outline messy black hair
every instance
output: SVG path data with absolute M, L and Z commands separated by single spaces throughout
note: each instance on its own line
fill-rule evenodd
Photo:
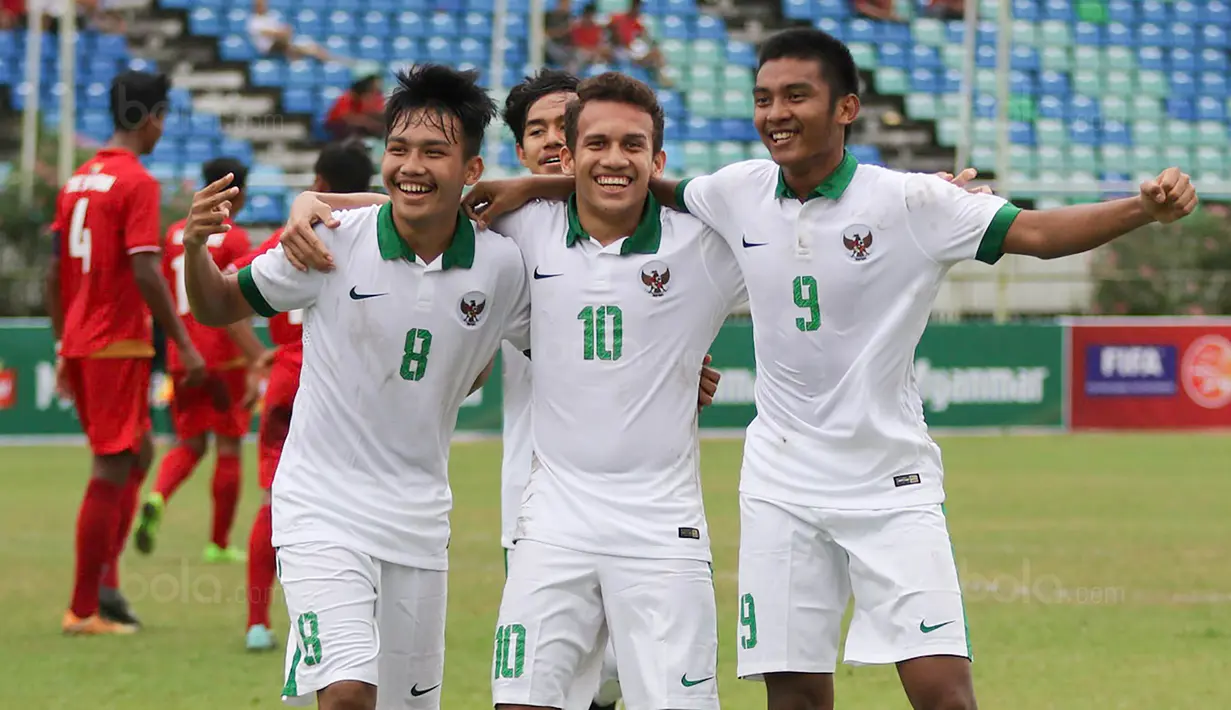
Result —
M 414 120 L 416 115 L 422 111 L 422 120 L 443 130 L 451 141 L 461 143 L 467 159 L 478 155 L 481 149 L 485 131 L 496 114 L 495 103 L 483 88 L 478 85 L 478 71 L 460 71 L 441 64 L 418 64 L 396 74 L 396 85 L 386 103 L 385 113 L 386 133 L 390 134 Z M 450 136 L 446 116 L 454 116 L 460 125 L 462 136 Z
M 325 181 L 329 192 L 338 193 L 354 193 L 370 191 L 375 169 L 370 152 L 360 140 L 350 140 L 329 144 L 322 149 L 314 165 L 314 173 Z
M 572 152 L 576 150 L 579 118 L 584 105 L 591 102 L 610 102 L 630 105 L 645 111 L 651 117 L 653 126 L 653 150 L 656 155 L 663 149 L 665 114 L 654 90 L 642 81 L 618 72 L 607 72 L 580 82 L 577 89 L 578 99 L 570 102 L 566 108 L 565 119 L 566 144 Z
M 166 75 L 128 70 L 116 75 L 110 87 L 109 103 L 114 129 L 118 131 L 133 131 L 139 129 L 147 118 L 160 116 L 166 113 L 169 107 L 170 80 Z
M 518 145 L 522 146 L 529 109 L 539 100 L 550 95 L 560 93 L 576 93 L 580 80 L 570 73 L 556 69 L 544 68 L 532 77 L 528 77 L 511 89 L 506 99 L 503 112 L 503 119 L 512 132 Z
M 830 89 L 831 103 L 836 104 L 837 100 L 847 95 L 859 95 L 859 80 L 857 66 L 847 46 L 840 40 L 821 30 L 808 27 L 799 27 L 781 31 L 769 37 L 761 46 L 758 57 L 758 70 L 767 62 L 779 59 L 797 59 L 816 62 L 819 66 L 820 74 Z
M 231 157 L 219 157 L 211 160 L 202 165 L 202 177 L 205 185 L 211 184 L 219 180 L 229 173 L 233 174 L 232 187 L 244 189 L 249 169 L 238 159 Z

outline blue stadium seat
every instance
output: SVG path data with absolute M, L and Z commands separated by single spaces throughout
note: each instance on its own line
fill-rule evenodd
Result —
M 973 114 L 975 118 L 984 119 L 995 119 L 997 116 L 997 101 L 994 95 L 987 94 L 978 94 L 974 97 L 973 110 Z M 1059 118 L 1062 116 L 1048 116 L 1055 118 Z
M 178 112 L 169 112 L 166 117 L 164 123 L 164 136 L 171 138 L 175 138 L 186 135 L 190 132 L 189 122 L 185 114 Z
M 177 166 L 173 163 L 165 162 L 151 161 L 147 167 L 148 172 L 157 180 L 161 183 L 169 183 L 175 181 L 179 174 Z
M 505 34 L 506 38 L 524 40 L 529 37 L 529 28 L 527 24 L 525 14 L 511 14 L 506 17 Z
M 1163 23 L 1170 20 L 1170 14 L 1168 10 L 1167 5 L 1157 0 L 1143 0 L 1140 9 L 1140 17 L 1143 22 L 1154 23 Z
M 1040 67 L 1040 62 L 1038 50 L 1032 47 L 1017 46 L 1012 49 L 1010 68 L 1022 71 L 1038 71 Z
M 759 140 L 759 136 L 754 125 L 750 121 L 742 119 L 721 119 L 719 122 L 718 132 L 722 140 L 733 141 L 755 141 Z
M 1098 121 L 1100 117 L 1099 107 L 1097 102 L 1094 98 L 1083 95 L 1074 95 L 1070 99 L 1067 109 L 1067 118 L 1071 120 Z
M 184 141 L 182 156 L 186 162 L 204 163 L 218 156 L 217 145 L 217 141 L 208 138 L 190 137 Z
M 783 12 L 786 19 L 791 20 L 810 20 L 814 17 L 812 13 L 813 8 L 808 0 L 785 0 L 783 7 Z
M 670 40 L 685 40 L 690 39 L 690 31 L 687 23 L 683 17 L 673 15 L 669 15 L 664 17 L 659 21 L 657 31 L 658 35 L 663 39 Z
M 117 59 L 127 58 L 129 55 L 126 38 L 124 36 L 111 34 L 99 35 L 95 42 L 94 50 L 97 55 L 101 57 L 109 57 Z
M 1170 35 L 1163 40 L 1171 45 L 1169 46 L 1191 49 L 1195 49 L 1197 45 L 1197 39 L 1193 26 L 1187 23 L 1178 22 L 1170 25 Z
M 238 35 L 225 36 L 219 43 L 219 56 L 222 61 L 243 62 L 253 61 L 257 56 L 257 52 L 246 36 Z
M 976 48 L 976 67 L 986 69 L 996 69 L 998 60 L 996 48 L 991 45 L 978 45 Z
M 1224 27 L 1208 24 L 1202 27 L 1201 36 L 1201 42 L 1203 46 L 1218 49 L 1224 49 L 1228 48 L 1228 38 L 1227 31 Z
M 1111 45 L 1119 45 L 1130 46 L 1134 44 L 1134 34 L 1131 28 L 1121 23 L 1111 22 L 1106 25 L 1105 30 L 1105 43 Z M 1153 27 L 1156 35 L 1159 31 L 1156 26 L 1150 25 L 1142 25 L 1141 28 L 1149 27 Z
M 1205 49 L 1201 51 L 1199 58 L 1199 67 L 1201 71 L 1219 71 L 1224 72 L 1228 70 L 1228 64 L 1227 53 L 1214 49 Z
M 751 45 L 745 42 L 739 41 L 732 41 L 727 44 L 727 59 L 728 63 L 748 67 L 756 67 L 756 55 L 755 51 Z
M 349 57 L 354 56 L 354 43 L 352 38 L 339 35 L 329 35 L 324 40 L 324 45 L 327 51 L 336 56 L 345 56 Z
M 720 19 L 712 15 L 702 14 L 696 17 L 694 21 L 692 30 L 694 39 L 700 39 L 725 40 L 727 33 L 725 25 Z
M 1207 72 L 1200 73 L 1199 91 L 1201 95 L 1209 96 L 1217 98 L 1225 98 L 1228 94 L 1228 87 L 1226 75 L 1218 72 Z
M 719 139 L 719 132 L 716 128 L 715 124 L 708 119 L 694 116 L 690 118 L 685 122 L 684 131 L 684 139 L 694 141 L 714 141 Z
M 862 42 L 873 43 L 877 42 L 879 38 L 877 29 L 873 22 L 869 20 L 861 18 L 854 18 L 846 26 L 845 36 L 840 38 L 847 42 Z
M 1144 46 L 1137 49 L 1137 65 L 1139 69 L 1156 70 L 1164 70 L 1168 64 L 1164 59 L 1164 52 L 1162 48 L 1155 46 Z
M 1190 121 L 1194 119 L 1195 115 L 1194 104 L 1191 98 L 1170 97 L 1166 99 L 1166 109 L 1168 116 L 1174 119 Z
M 694 0 L 665 0 L 662 6 L 665 14 L 673 14 L 687 16 L 691 16 L 697 14 L 697 9 Z
M 940 93 L 941 85 L 936 73 L 932 70 L 928 69 L 916 69 L 911 71 L 910 76 L 910 91 L 918 93 L 927 93 L 929 94 Z
M 880 149 L 874 145 L 862 145 L 854 144 L 847 147 L 851 154 L 862 164 L 880 165 L 884 164 Z
M 1191 72 L 1197 70 L 1197 58 L 1191 50 L 1183 48 L 1175 48 L 1170 51 L 1167 60 L 1167 67 L 1174 71 L 1186 71 Z
M 223 28 L 222 22 L 218 15 L 213 9 L 198 7 L 189 16 L 189 29 L 190 33 L 195 35 L 216 36 L 222 34 Z
M 1012 121 L 1009 127 L 1009 138 L 1011 143 L 1021 145 L 1034 145 L 1035 141 L 1034 130 L 1033 124 L 1027 122 L 1017 121 Z
M 411 11 L 399 13 L 397 17 L 397 34 L 402 36 L 419 37 L 429 34 L 427 24 L 420 13 Z
M 314 112 L 315 108 L 315 103 L 312 90 L 301 87 L 299 88 L 288 88 L 284 89 L 282 99 L 282 106 L 284 110 L 290 113 L 310 114 Z
M 110 85 L 99 82 L 95 82 L 85 86 L 83 90 L 79 92 L 78 102 L 78 109 L 91 110 L 91 109 L 104 110 L 108 110 L 110 105 Z
M 1097 144 L 1099 136 L 1094 124 L 1086 120 L 1080 119 L 1069 122 L 1069 139 L 1072 143 L 1080 145 L 1092 145 Z
M 1226 109 L 1226 102 L 1209 96 L 1204 96 L 1197 99 L 1196 105 L 1195 116 L 1196 120 L 1225 122 L 1227 118 Z
M 493 35 L 493 26 L 491 16 L 475 12 L 472 12 L 465 15 L 463 22 L 463 34 L 467 36 L 484 40 L 489 43 Z
M 384 62 L 389 60 L 387 44 L 382 38 L 370 35 L 366 35 L 358 39 L 355 45 L 355 54 L 359 59 L 369 61 Z
M 840 19 L 849 17 L 851 13 L 850 4 L 842 0 L 816 0 L 813 5 L 812 16 L 817 18 L 824 17 L 838 18 Z M 810 18 L 801 18 L 804 19 L 812 19 Z
M 321 79 L 320 83 L 341 87 L 351 85 L 351 71 L 346 65 L 335 62 L 327 62 L 321 67 L 320 74 Z
M 1120 145 L 1131 145 L 1131 136 L 1127 127 L 1123 122 L 1117 121 L 1105 121 L 1101 127 L 1101 143 L 1105 144 Z
M 1101 27 L 1092 23 L 1082 21 L 1075 24 L 1073 32 L 1073 37 L 1075 44 L 1079 45 L 1094 46 L 1101 46 L 1104 42 L 1104 35 Z
M 370 36 L 387 37 L 392 33 L 393 27 L 389 21 L 385 13 L 373 10 L 371 10 L 363 14 L 360 27 L 362 34 Z
M 456 37 L 459 33 L 459 25 L 454 15 L 444 12 L 434 12 L 430 18 L 430 29 L 431 33 L 439 36 L 450 37 Z
M 1194 3 L 1187 0 L 1179 0 L 1172 5 L 1172 14 L 1175 21 L 1190 23 L 1194 24 L 1202 20 L 1200 12 Z
M 924 45 L 916 44 L 911 50 L 911 54 L 910 61 L 912 68 L 936 70 L 941 67 L 941 60 L 936 48 Z
M 156 72 L 158 69 L 156 62 L 140 57 L 135 57 L 128 60 L 127 67 L 129 70 L 141 72 Z
M 1042 18 L 1042 11 L 1036 0 L 1013 0 L 1012 5 L 1012 14 L 1015 19 L 1024 20 L 1035 22 Z
M 1068 76 L 1059 72 L 1051 71 L 1044 71 L 1039 74 L 1039 93 L 1064 97 L 1068 95 L 1070 90 Z
M 246 33 L 249 14 L 247 10 L 239 8 L 232 8 L 223 15 L 223 32 L 230 34 L 242 34 Z
M 317 84 L 317 63 L 313 60 L 293 60 L 286 66 L 285 85 L 289 87 L 304 88 L 311 88 Z
M 194 136 L 200 136 L 209 137 L 222 135 L 222 129 L 220 117 L 215 114 L 197 112 L 190 115 L 189 120 L 189 128 Z
M 457 56 L 459 61 L 477 64 L 486 64 L 489 60 L 489 51 L 490 43 L 480 41 L 471 37 L 467 37 L 460 40 L 457 46 Z
M 1048 119 L 1062 119 L 1066 117 L 1066 109 L 1065 102 L 1057 96 L 1044 94 L 1039 97 L 1036 103 L 1036 113 L 1039 118 Z
M 878 60 L 880 66 L 894 68 L 907 68 L 909 59 L 903 47 L 895 43 L 887 43 L 880 46 Z
M 314 37 L 322 36 L 326 31 L 325 24 L 320 15 L 316 10 L 310 9 L 302 9 L 297 12 L 292 23 L 298 33 Z
M 1130 26 L 1137 23 L 1137 9 L 1135 4 L 1129 0 L 1110 0 L 1107 5 L 1107 12 L 1108 20 L 1125 24 Z
M 1067 0 L 1045 0 L 1043 7 L 1043 19 L 1048 20 L 1052 20 L 1069 21 L 1073 19 L 1074 15 L 1072 4 Z
M 1231 26 L 1231 5 L 1229 5 L 1223 0 L 1210 0 L 1206 3 L 1203 15 L 1205 21 L 1215 25 L 1224 27 Z
M 78 118 L 77 127 L 79 131 L 100 142 L 106 140 L 113 131 L 113 123 L 108 111 L 87 111 L 80 114 Z
M 426 54 L 434 61 L 445 63 L 456 63 L 456 59 L 454 47 L 452 43 L 449 39 L 438 36 L 429 37 L 426 43 Z
M 845 29 L 845 25 L 839 20 L 833 18 L 825 17 L 817 20 L 814 25 L 818 29 L 840 40 L 847 41 L 847 33 Z
M 251 145 L 248 141 L 234 138 L 223 138 L 217 148 L 219 156 L 231 157 L 239 160 L 246 165 L 250 165 L 254 158 L 254 153 Z

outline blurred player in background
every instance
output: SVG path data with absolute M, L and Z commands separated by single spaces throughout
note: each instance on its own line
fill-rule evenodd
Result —
M 207 450 L 210 433 L 214 434 L 217 455 L 212 485 L 212 521 L 210 539 L 203 554 L 206 562 L 231 562 L 243 560 L 243 554 L 228 544 L 241 488 L 241 442 L 250 425 L 251 397 L 247 396 L 248 369 L 259 364 L 266 353 L 247 320 L 224 329 L 202 326 L 192 317 L 185 292 L 183 235 L 185 220 L 178 221 L 168 229 L 163 257 L 163 273 L 170 283 L 176 310 L 198 351 L 206 358 L 206 380 L 198 385 L 186 385 L 181 355 L 174 342 L 167 343 L 167 370 L 174 384 L 170 412 L 178 443 L 163 458 L 151 493 L 142 505 L 134 539 L 137 549 L 144 554 L 152 553 L 165 508 L 179 487 L 189 478 Z M 247 231 L 231 223 L 229 231 L 212 236 L 206 246 L 218 267 L 226 269 L 251 249 Z M 233 201 L 233 213 L 242 209 L 247 168 L 234 158 L 216 158 L 201 167 L 204 184 L 215 182 L 230 172 L 240 192 Z
M 275 649 L 277 643 L 271 631 L 270 608 L 272 586 L 276 575 L 276 555 L 271 541 L 272 531 L 270 490 L 288 433 L 303 360 L 302 332 L 303 310 L 297 309 L 272 316 L 269 320 L 269 335 L 276 349 L 264 394 L 259 433 L 259 482 L 264 497 L 253 523 L 249 539 L 247 581 L 248 615 L 246 649 L 255 651 Z M 314 165 L 315 180 L 310 190 L 323 193 L 354 193 L 368 191 L 375 171 L 368 149 L 359 140 L 325 146 Z M 278 229 L 253 251 L 235 262 L 236 269 L 246 267 L 258 256 L 276 247 L 282 230 Z
M 119 592 L 118 559 L 133 519 L 141 485 L 152 458 L 149 403 L 150 360 L 153 354 L 150 314 L 179 349 L 184 381 L 193 386 L 202 381 L 206 365 L 178 317 L 160 267 L 160 185 L 139 163 L 139 156 L 152 152 L 162 135 L 171 82 L 164 76 L 126 70 L 113 81 L 109 99 L 115 132 L 106 146 L 80 168 L 59 193 L 52 230 L 55 253 L 47 275 L 47 308 L 57 340 L 57 378 L 60 392 L 73 401 L 93 454 L 92 473 L 77 520 L 74 593 L 61 625 L 64 632 L 71 635 L 128 634 L 140 625 Z

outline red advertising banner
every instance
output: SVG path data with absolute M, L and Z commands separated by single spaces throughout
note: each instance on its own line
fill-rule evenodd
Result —
M 1231 428 L 1231 319 L 1094 318 L 1070 320 L 1068 352 L 1070 400 L 1069 420 L 1071 429 L 1186 429 Z

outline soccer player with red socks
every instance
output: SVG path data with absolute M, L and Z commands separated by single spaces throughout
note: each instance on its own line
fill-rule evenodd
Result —
M 271 631 L 270 606 L 272 588 L 276 573 L 276 556 L 271 543 L 272 525 L 269 493 L 289 428 L 293 403 L 298 386 L 303 355 L 302 342 L 302 314 L 299 310 L 274 315 L 269 321 L 269 336 L 277 348 L 266 387 L 259 431 L 259 482 L 263 492 L 263 501 L 254 521 L 249 541 L 248 560 L 248 614 L 246 646 L 251 651 L 271 650 L 279 646 Z M 331 144 L 322 150 L 314 166 L 315 178 L 311 191 L 346 193 L 369 191 L 375 170 L 368 152 L 361 142 Z M 235 268 L 241 268 L 263 253 L 278 246 L 281 233 L 279 229 L 251 253 L 235 262 Z
M 69 635 L 132 634 L 140 625 L 119 590 L 118 563 L 153 449 L 150 437 L 149 384 L 153 348 L 150 315 L 179 347 L 186 380 L 195 384 L 204 375 L 204 363 L 177 316 L 160 267 L 159 183 L 139 163 L 139 156 L 152 152 L 162 135 L 171 82 L 164 76 L 126 70 L 112 82 L 109 99 L 115 132 L 105 147 L 76 171 L 58 195 L 52 231 L 55 252 L 47 274 L 46 301 L 57 342 L 57 387 L 61 395 L 73 401 L 93 455 L 92 472 L 77 519 L 75 580 L 71 603 L 62 620 L 62 631 Z
M 153 550 L 165 507 L 181 484 L 187 480 L 207 451 L 209 434 L 215 435 L 217 457 L 212 486 L 213 513 L 210 540 L 204 551 L 205 562 L 241 562 L 245 555 L 228 543 L 240 492 L 241 476 L 241 442 L 250 425 L 250 410 L 246 395 L 248 366 L 258 366 L 266 351 L 247 321 L 224 329 L 207 327 L 197 323 L 190 313 L 184 286 L 182 238 L 184 219 L 168 228 L 163 260 L 164 275 L 172 286 L 177 312 L 194 344 L 206 359 L 207 377 L 201 385 L 186 385 L 179 350 L 172 341 L 167 348 L 168 371 L 174 384 L 170 409 L 177 442 L 161 461 L 154 487 L 141 508 L 134 543 L 139 551 L 148 555 Z M 248 233 L 234 224 L 228 232 L 211 237 L 207 247 L 219 267 L 225 269 L 251 249 Z M 247 168 L 234 158 L 217 158 L 202 166 L 202 177 L 207 185 L 231 173 L 240 192 L 232 201 L 233 213 L 242 209 Z

